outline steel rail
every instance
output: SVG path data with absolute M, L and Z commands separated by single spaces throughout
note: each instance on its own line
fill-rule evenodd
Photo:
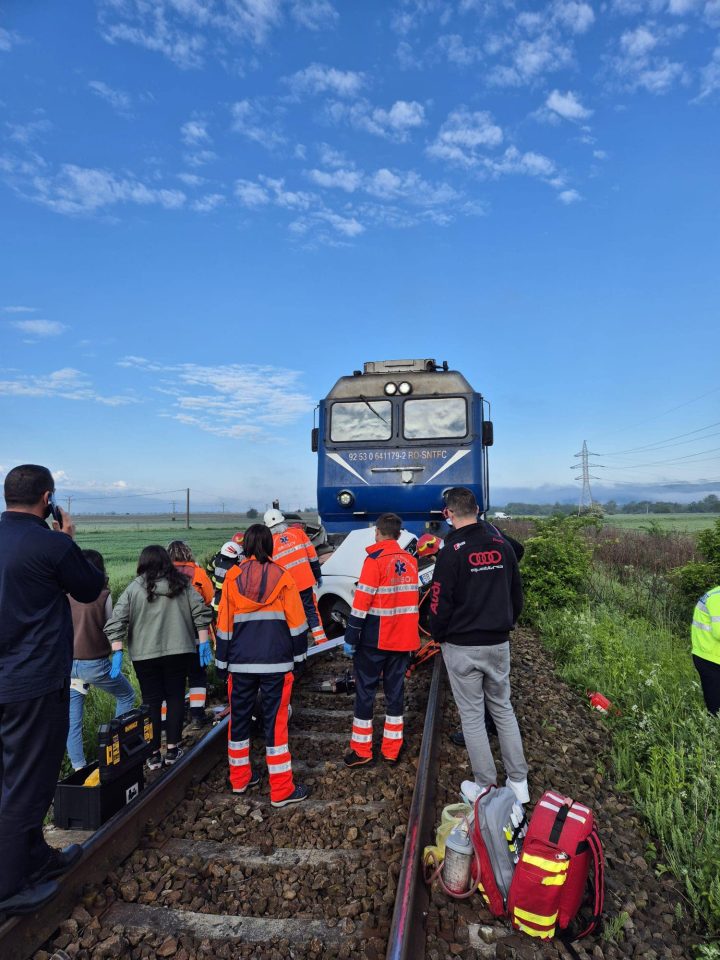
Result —
M 55 898 L 35 913 L 11 917 L 0 925 L 0 957 L 4 960 L 26 960 L 50 938 L 61 922 L 67 918 L 82 896 L 84 886 L 101 881 L 136 849 L 149 823 L 159 823 L 186 795 L 191 786 L 203 780 L 226 754 L 229 717 L 225 717 L 216 727 L 200 740 L 165 774 L 140 793 L 138 797 L 112 817 L 82 844 L 83 856 L 73 868 L 60 878 L 60 889 Z M 309 649 L 308 656 L 325 653 L 343 643 L 343 638 L 337 638 Z
M 409 814 L 407 830 L 385 960 L 418 960 L 425 955 L 425 922 L 429 900 L 429 892 L 422 875 L 422 858 L 424 846 L 431 842 L 435 818 L 436 769 L 439 746 L 438 728 L 445 689 L 444 678 L 444 665 L 441 656 L 436 656 L 428 699 L 418 764 L 418 771 Z

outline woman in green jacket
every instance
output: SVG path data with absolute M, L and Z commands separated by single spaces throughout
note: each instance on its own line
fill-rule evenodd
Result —
M 212 619 L 212 609 L 206 605 L 185 576 L 177 570 L 162 546 L 152 545 L 143 549 L 138 561 L 137 576 L 120 596 L 104 631 L 110 641 L 126 641 L 140 686 L 143 702 L 149 705 L 153 729 L 153 753 L 147 762 L 150 769 L 157 769 L 164 765 L 160 750 L 161 708 L 164 700 L 167 705 L 166 732 L 167 746 L 164 763 L 172 766 L 183 754 L 180 744 L 184 707 L 185 681 L 191 656 L 198 657 L 203 666 L 210 662 L 211 652 L 207 629 Z

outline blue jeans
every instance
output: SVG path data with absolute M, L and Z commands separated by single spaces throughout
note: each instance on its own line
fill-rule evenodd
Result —
M 111 658 L 101 658 L 89 660 L 74 660 L 71 675 L 72 680 L 81 680 L 114 696 L 117 700 L 115 716 L 119 716 L 134 708 L 135 700 L 135 691 L 126 677 L 121 673 L 114 679 L 110 679 Z M 71 687 L 70 694 L 70 724 L 67 739 L 67 749 L 73 769 L 77 769 L 86 765 L 83 744 L 83 714 L 86 695 Z

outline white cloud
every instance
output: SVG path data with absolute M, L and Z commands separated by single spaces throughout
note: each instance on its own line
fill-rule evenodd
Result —
M 225 202 L 224 195 L 217 193 L 212 193 L 203 196 L 192 202 L 191 207 L 194 211 L 202 213 L 210 212 Z
M 359 187 L 362 182 L 362 175 L 355 170 L 337 169 L 330 171 L 325 171 L 317 169 L 313 169 L 306 172 L 309 179 L 319 186 L 326 188 L 337 188 L 349 193 L 353 193 Z
M 190 187 L 196 187 L 202 185 L 205 181 L 205 179 L 196 174 L 186 173 L 184 172 L 177 175 L 177 178 L 187 186 Z
M 652 23 L 647 23 L 622 33 L 617 44 L 617 53 L 608 60 L 609 67 L 614 72 L 623 88 L 629 90 L 641 89 L 657 95 L 666 93 L 678 83 L 688 83 L 688 72 L 682 63 L 670 60 L 658 51 L 682 32 L 682 27 L 667 29 Z
M 700 91 L 697 99 L 701 100 L 712 95 L 720 91 L 720 45 L 714 51 L 711 61 L 704 67 L 700 70 Z
M 253 208 L 266 205 L 270 202 L 270 197 L 266 189 L 255 182 L 244 180 L 237 180 L 234 189 L 235 195 L 240 201 L 243 206 Z
M 565 27 L 574 33 L 579 34 L 585 33 L 594 24 L 595 16 L 593 9 L 588 3 L 571 0 L 560 0 L 553 5 L 552 15 L 554 22 Z
M 490 71 L 488 78 L 490 83 L 499 86 L 519 86 L 528 84 L 536 80 L 546 73 L 553 72 L 569 67 L 573 60 L 572 48 L 551 33 L 545 33 L 534 39 L 521 41 L 515 47 L 510 64 L 497 67 Z
M 90 401 L 110 406 L 118 406 L 138 402 L 134 397 L 127 395 L 105 396 L 97 393 L 87 375 L 74 368 L 62 368 L 47 374 L 34 375 L 30 374 L 19 375 L 11 379 L 0 379 L 0 396 L 7 396 L 29 398 L 58 398 L 79 401 Z
M 91 214 L 116 204 L 131 203 L 142 205 L 158 205 L 166 209 L 177 209 L 185 203 L 185 194 L 179 190 L 151 187 L 140 181 L 124 177 L 120 178 L 106 170 L 82 167 L 72 164 L 63 164 L 55 176 L 35 176 L 30 185 L 31 192 L 29 198 L 59 213 L 74 215 Z
M 56 321 L 41 319 L 14 320 L 11 324 L 22 332 L 35 337 L 44 338 L 58 336 L 67 329 L 65 325 Z
M 188 165 L 197 168 L 213 162 L 218 159 L 217 155 L 214 151 L 207 149 L 202 149 L 185 154 L 184 159 Z
M 329 0 L 294 0 L 291 6 L 291 14 L 294 20 L 308 29 L 317 30 L 334 26 L 339 18 L 337 11 Z
M 546 108 L 564 119 L 575 121 L 586 119 L 592 115 L 593 111 L 587 108 L 583 107 L 579 99 L 571 90 L 563 94 L 558 90 L 553 90 L 548 97 L 546 101 Z
M 567 189 L 562 191 L 557 195 L 557 199 L 565 205 L 569 205 L 581 200 L 582 198 L 579 192 L 574 189 Z
M 88 86 L 94 94 L 107 102 L 121 115 L 127 115 L 131 108 L 131 99 L 128 94 L 120 90 L 111 87 L 103 81 L 93 80 L 88 82 Z
M 261 175 L 259 178 L 260 182 L 265 186 L 270 193 L 275 204 L 281 207 L 292 209 L 306 210 L 310 208 L 318 198 L 315 194 L 303 191 L 294 191 L 285 189 L 285 182 L 284 178 L 272 178 Z
M 461 107 L 451 112 L 441 127 L 435 140 L 426 150 L 429 156 L 468 167 L 474 166 L 481 161 L 480 151 L 497 146 L 503 142 L 503 130 L 495 124 L 491 114 L 487 111 L 471 112 L 465 107 Z
M 388 109 L 373 107 L 367 100 L 359 100 L 350 104 L 340 101 L 335 101 L 328 104 L 326 110 L 331 120 L 337 123 L 345 121 L 357 129 L 398 142 L 406 142 L 409 138 L 411 130 L 425 124 L 424 107 L 416 101 L 397 101 Z
M 2 308 L 3 312 L 10 313 L 28 313 L 37 312 L 37 308 L 20 305 L 10 305 Z
M 285 139 L 277 130 L 272 128 L 272 119 L 260 104 L 245 99 L 231 104 L 232 130 L 251 140 L 269 149 L 276 147 L 284 143 Z
M 262 45 L 273 30 L 283 23 L 283 0 L 99 0 L 99 14 L 102 36 L 110 43 L 127 42 L 161 54 L 183 69 L 200 68 L 212 53 L 221 58 L 229 50 L 234 57 L 243 43 Z M 332 20 L 329 0 L 294 0 L 290 8 L 290 15 L 302 26 L 315 29 Z
M 51 129 L 52 125 L 48 120 L 44 118 L 39 119 L 17 124 L 6 122 L 6 125 L 9 130 L 8 139 L 23 146 L 27 146 L 33 141 L 40 138 Z
M 207 123 L 199 120 L 190 120 L 183 124 L 180 129 L 181 138 L 184 143 L 189 146 L 194 146 L 201 143 L 207 143 L 212 142 L 207 130 Z
M 292 424 L 312 410 L 315 401 L 300 387 L 301 372 L 268 365 L 236 364 L 205 366 L 193 363 L 171 364 L 156 363 L 141 357 L 125 357 L 119 365 L 126 368 L 134 368 L 153 377 L 155 389 L 170 402 L 170 409 L 164 410 L 160 406 L 160 415 L 220 436 L 235 438 L 273 439 L 276 435 L 276 428 Z
M 482 52 L 480 48 L 474 45 L 467 45 L 461 35 L 457 34 L 447 34 L 440 37 L 437 42 L 437 48 L 442 55 L 450 62 L 460 66 L 469 66 L 479 61 L 482 57 Z
M 7 52 L 11 50 L 13 45 L 17 42 L 18 39 L 17 34 L 0 27 L 0 52 Z
M 304 69 L 283 79 L 294 96 L 326 94 L 343 97 L 353 97 L 357 96 L 366 83 L 365 76 L 361 73 L 350 71 L 344 71 L 318 63 L 314 63 Z

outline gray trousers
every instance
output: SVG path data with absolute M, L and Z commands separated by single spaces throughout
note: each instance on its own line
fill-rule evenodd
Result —
M 496 725 L 503 762 L 509 779 L 520 783 L 527 778 L 528 768 L 525 758 L 518 724 L 510 700 L 510 642 L 489 646 L 462 646 L 444 642 L 441 647 L 454 698 L 459 711 L 466 745 L 475 781 L 482 786 L 497 784 L 497 770 L 491 751 L 484 721 L 485 701 Z

